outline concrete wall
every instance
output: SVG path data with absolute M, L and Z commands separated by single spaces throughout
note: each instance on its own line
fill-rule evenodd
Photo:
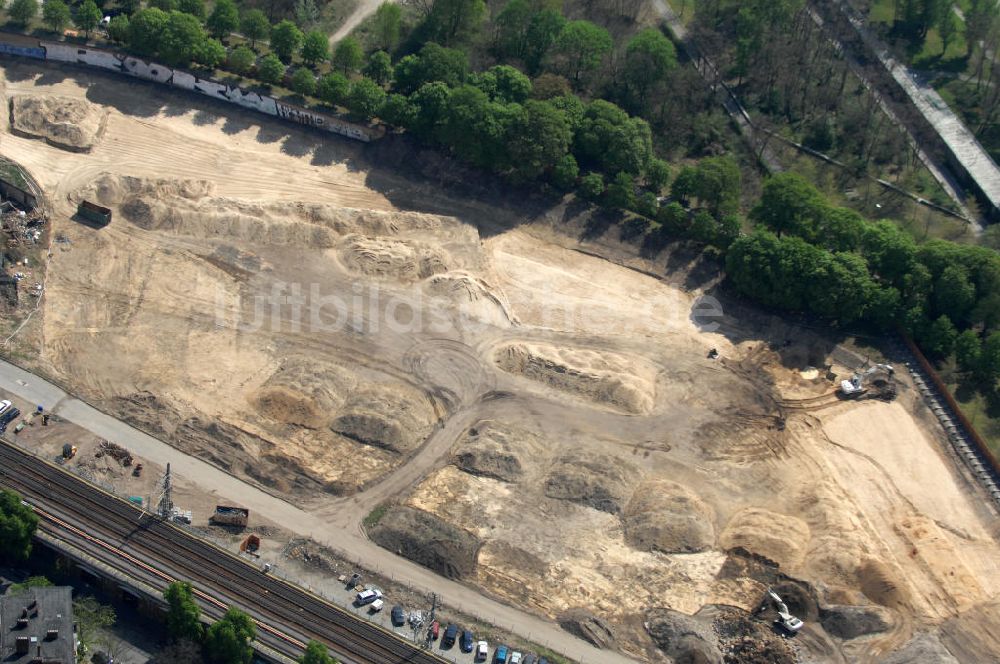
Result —
M 0 53 L 10 55 L 33 58 L 43 60 L 47 57 L 44 49 L 39 47 L 22 46 L 14 44 L 0 42 Z
M 369 142 L 381 137 L 385 131 L 380 127 L 374 128 L 349 122 L 335 117 L 291 105 L 268 96 L 208 79 L 202 79 L 182 69 L 173 69 L 157 63 L 98 49 L 80 47 L 63 43 L 41 42 L 35 54 L 25 53 L 26 57 L 39 57 L 37 52 L 41 52 L 44 59 L 96 67 L 107 70 L 120 72 L 133 77 L 198 93 L 208 97 L 279 118 L 364 142 Z M 0 53 L 8 52 L 17 56 L 24 47 L 0 42 Z

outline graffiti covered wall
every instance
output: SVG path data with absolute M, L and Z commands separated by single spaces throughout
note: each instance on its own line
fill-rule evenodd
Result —
M 20 53 L 26 48 L 0 42 L 0 52 L 38 58 L 40 53 L 43 59 L 93 66 L 189 91 L 279 118 L 364 142 L 369 142 L 381 137 L 385 131 L 380 127 L 371 127 L 354 123 L 332 116 L 288 104 L 271 97 L 209 79 L 202 79 L 182 69 L 174 69 L 152 62 L 133 57 L 93 48 L 83 48 L 70 44 L 47 42 L 40 42 L 41 48 L 28 50 L 34 53 Z

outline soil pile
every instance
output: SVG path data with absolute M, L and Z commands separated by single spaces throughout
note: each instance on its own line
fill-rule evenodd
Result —
M 778 514 L 762 508 L 747 508 L 734 515 L 722 532 L 719 539 L 720 546 L 727 550 L 739 547 L 776 563 L 783 569 L 788 570 L 797 567 L 802 561 L 810 539 L 810 529 L 804 521 L 788 515 Z
M 594 402 L 634 414 L 648 413 L 654 407 L 656 371 L 651 365 L 617 354 L 580 349 L 563 349 L 548 345 L 511 344 L 497 349 L 495 360 L 498 367 L 510 373 L 524 376 L 562 391 L 570 392 Z
M 907 592 L 887 565 L 878 559 L 870 558 L 860 564 L 857 571 L 857 580 L 861 591 L 868 599 L 877 604 L 891 608 L 909 605 L 909 597 Z
M 558 623 L 562 629 L 590 643 L 599 648 L 606 649 L 615 647 L 617 639 L 612 627 L 604 620 L 584 608 L 574 608 L 565 612 L 558 617 Z
M 723 660 L 721 653 L 716 645 L 716 640 L 710 628 L 692 617 L 667 608 L 655 608 L 648 613 L 645 625 L 647 631 L 658 648 L 672 658 L 675 663 L 696 664 L 721 664 Z
M 274 421 L 316 429 L 328 424 L 333 414 L 344 402 L 345 397 L 354 387 L 356 380 L 344 371 L 332 366 L 325 366 L 321 363 L 299 360 L 286 363 L 267 380 L 250 398 L 250 402 L 260 414 Z
M 960 660 L 956 659 L 941 643 L 935 636 L 926 633 L 916 635 L 902 648 L 884 658 L 881 664 L 960 664 Z
M 84 100 L 69 97 L 55 96 L 14 95 L 11 99 L 12 128 L 16 131 L 30 136 L 42 138 L 56 146 L 77 151 L 88 151 L 96 145 L 102 132 L 106 113 Z
M 452 525 L 426 512 L 407 507 L 392 507 L 370 532 L 370 538 L 381 546 L 430 569 L 448 578 L 457 579 L 472 577 L 475 570 L 480 541 L 472 533 Z
M 834 605 L 820 609 L 820 620 L 823 627 L 828 633 L 839 638 L 847 640 L 875 633 L 886 632 L 892 625 L 892 618 L 890 612 L 881 607 Z
M 656 550 L 665 553 L 691 553 L 704 551 L 715 544 L 714 511 L 687 487 L 668 480 L 645 482 L 636 490 L 626 508 L 623 518 L 626 540 L 631 546 L 644 551 Z
M 616 457 L 599 454 L 591 454 L 581 451 L 576 451 L 559 458 L 553 466 L 545 482 L 545 495 L 551 498 L 566 500 L 616 515 L 621 513 L 624 505 L 632 495 L 639 472 L 636 467 Z
M 484 280 L 467 272 L 455 270 L 431 277 L 426 283 L 426 292 L 430 295 L 447 299 L 457 304 L 462 311 L 475 319 L 494 324 L 506 324 L 517 322 L 506 296 L 503 291 Z
M 347 268 L 356 273 L 377 278 L 391 278 L 403 281 L 421 280 L 447 271 L 450 258 L 444 250 L 418 241 L 381 237 L 352 236 L 345 239 L 339 250 L 339 258 Z
M 470 474 L 488 477 L 508 482 L 516 482 L 521 479 L 526 462 L 536 460 L 543 448 L 536 435 L 519 427 L 493 422 L 485 422 L 470 429 L 456 447 L 454 462 L 457 467 Z
M 428 400 L 414 389 L 401 384 L 390 386 L 377 386 L 355 391 L 339 413 L 333 420 L 330 427 L 334 432 L 358 442 L 398 453 L 406 453 L 418 447 L 428 434 L 434 419 L 434 413 Z
M 720 607 L 713 626 L 723 652 L 725 664 L 795 664 L 797 658 L 785 639 L 774 632 L 769 624 L 752 618 L 743 612 L 727 607 Z

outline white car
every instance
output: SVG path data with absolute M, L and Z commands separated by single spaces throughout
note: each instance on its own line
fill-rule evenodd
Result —
M 384 601 L 380 598 L 374 600 L 371 604 L 369 611 L 372 613 L 376 613 L 382 610 L 384 606 Z
M 475 662 L 485 662 L 488 656 L 488 645 L 487 641 L 479 641 L 476 647 L 475 652 Z
M 12 405 L 11 401 L 7 400 L 2 400 L 0 403 L 0 415 L 7 411 Z
M 357 593 L 355 603 L 359 606 L 370 604 L 382 598 L 382 593 L 377 589 L 368 589 L 361 592 Z
M 508 660 L 508 664 L 521 664 L 522 654 L 518 651 L 514 651 L 511 655 L 510 659 Z

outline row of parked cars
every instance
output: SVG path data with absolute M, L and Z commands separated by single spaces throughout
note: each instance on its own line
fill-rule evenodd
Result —
M 16 419 L 20 415 L 20 411 L 8 400 L 0 401 L 0 432 L 5 431 L 9 423 Z
M 474 653 L 474 662 L 487 662 L 489 655 L 488 641 L 475 639 L 472 630 L 462 629 L 456 624 L 448 624 L 442 635 L 439 622 L 435 621 L 429 627 L 429 634 L 432 641 L 441 638 L 440 645 L 441 649 L 450 649 L 458 642 L 460 650 L 465 653 Z M 492 664 L 548 664 L 546 657 L 538 657 L 532 653 L 525 654 L 511 649 L 507 645 L 500 644 L 495 649 Z M 356 593 L 355 606 L 369 606 L 369 611 L 374 613 L 382 610 L 384 603 L 382 592 L 374 587 Z M 400 627 L 406 623 L 406 612 L 402 606 L 397 605 L 392 608 L 390 616 L 393 626 Z

